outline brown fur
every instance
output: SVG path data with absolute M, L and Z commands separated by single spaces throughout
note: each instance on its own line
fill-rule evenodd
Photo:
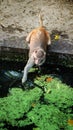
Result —
M 39 66 L 43 64 L 45 61 L 46 57 L 46 53 L 47 45 L 50 45 L 51 43 L 51 39 L 49 33 L 48 33 L 43 25 L 42 17 L 43 16 L 39 15 L 40 21 L 40 27 L 37 28 L 31 31 L 26 38 L 26 41 L 29 42 L 29 58 L 27 63 L 24 69 L 24 75 L 23 73 L 22 83 L 23 83 L 27 80 L 27 76 L 28 72 L 33 65 L 35 64 Z
M 38 28 L 37 28 L 31 31 L 28 36 L 27 35 L 26 41 L 30 43 L 29 47 L 30 47 L 29 53 L 30 57 L 35 48 L 39 47 L 38 46 L 44 49 L 45 52 L 48 44 L 50 45 L 51 43 L 51 39 L 49 34 L 45 29 L 44 27 L 40 27 Z

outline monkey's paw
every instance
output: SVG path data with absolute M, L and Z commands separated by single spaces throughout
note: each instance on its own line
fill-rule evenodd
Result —
M 22 79 L 22 83 L 23 85 L 26 81 L 28 79 L 23 77 Z

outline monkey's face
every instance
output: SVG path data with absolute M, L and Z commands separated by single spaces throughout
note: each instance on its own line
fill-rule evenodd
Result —
M 41 65 L 45 62 L 46 58 L 46 52 L 45 54 L 44 50 L 40 49 L 36 50 L 35 50 L 33 55 L 35 64 L 37 65 Z

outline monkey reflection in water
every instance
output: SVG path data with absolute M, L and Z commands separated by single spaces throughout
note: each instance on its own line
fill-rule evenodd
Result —
M 24 66 L 24 70 L 22 80 L 22 84 L 24 84 L 27 79 L 28 72 L 33 65 L 41 66 L 45 61 L 46 59 L 46 55 L 47 45 L 50 45 L 51 43 L 51 41 L 50 34 L 48 33 L 43 25 L 43 22 L 42 17 L 43 16 L 39 15 L 40 27 L 37 28 L 31 31 L 26 38 L 26 40 L 29 44 L 29 58 L 27 63 L 25 67 Z

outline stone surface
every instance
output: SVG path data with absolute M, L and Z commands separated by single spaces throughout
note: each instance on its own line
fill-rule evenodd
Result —
M 39 26 L 38 14 L 41 9 L 41 11 L 43 15 L 43 18 L 44 22 L 43 22 L 46 27 L 46 29 L 50 32 L 52 40 L 52 44 L 48 49 L 47 54 L 48 58 L 47 62 L 50 61 L 50 63 L 54 63 L 56 59 L 54 58 L 57 58 L 58 62 L 57 61 L 55 62 L 60 64 L 63 63 L 63 64 L 73 66 L 73 2 L 71 1 L 63 0 L 65 1 L 59 0 L 60 1 L 54 0 L 31 0 L 4 0 L 0 0 L 0 59 L 3 60 L 23 61 L 28 59 L 27 52 L 28 54 L 28 46 L 25 40 L 26 37 L 29 32 L 33 29 Z M 56 34 L 57 35 L 59 36 L 59 39 L 55 39 Z M 61 63 L 60 61 L 61 59 Z
M 53 41 L 49 51 L 52 52 L 57 53 L 68 54 L 73 55 L 73 41 L 69 41 L 68 39 L 64 40 L 66 39 L 61 39 L 57 41 L 55 39 L 54 43 Z

